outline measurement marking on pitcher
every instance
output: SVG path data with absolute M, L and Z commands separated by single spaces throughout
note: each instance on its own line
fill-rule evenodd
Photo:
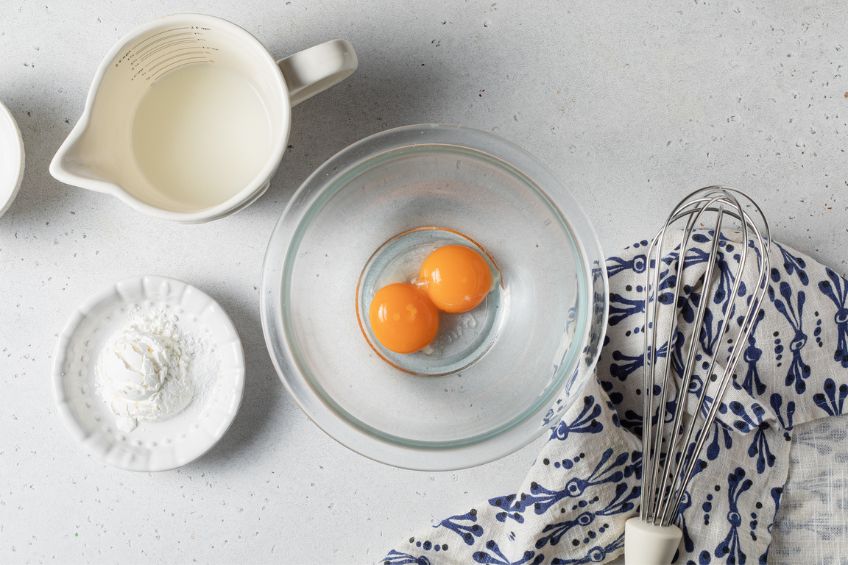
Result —
M 202 46 L 192 45 L 187 47 L 182 47 L 178 49 L 174 49 L 160 55 L 145 64 L 146 69 L 151 69 L 160 63 L 161 61 L 169 58 L 172 59 L 176 56 L 180 56 L 176 53 L 187 54 L 184 52 L 189 52 L 189 54 L 198 54 L 211 55 L 212 51 L 213 50 Z
M 195 63 L 202 63 L 200 62 L 211 63 L 215 61 L 207 58 L 197 57 L 193 58 L 188 58 L 182 59 L 166 67 L 160 72 L 152 77 L 151 80 L 155 81 L 169 72 Z
M 141 40 L 137 43 L 129 47 L 117 62 L 115 66 L 117 67 L 121 63 L 145 42 L 149 41 L 154 38 L 163 34 L 169 33 L 186 29 L 192 29 L 197 26 L 186 26 L 184 27 L 172 28 L 152 35 Z
M 130 61 L 131 66 L 136 66 L 152 56 L 154 56 L 160 52 L 179 45 L 192 44 L 192 45 L 197 44 L 200 40 L 190 35 L 189 36 L 180 38 L 176 36 L 171 36 L 165 39 L 166 43 L 154 46 L 153 44 L 139 51 Z
M 115 63 L 116 68 L 126 63 L 131 74 L 130 81 L 142 78 L 148 81 L 156 81 L 167 73 L 187 65 L 199 63 L 214 63 L 214 54 L 218 49 L 210 46 L 206 41 L 205 32 L 211 31 L 211 28 L 199 26 L 184 26 L 164 30 L 142 40 L 130 47 Z

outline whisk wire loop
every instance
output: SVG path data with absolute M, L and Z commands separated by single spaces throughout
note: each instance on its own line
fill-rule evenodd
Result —
M 675 208 L 648 247 L 646 262 L 644 349 L 642 392 L 643 423 L 642 430 L 643 465 L 640 519 L 653 525 L 667 526 L 675 521 L 689 482 L 719 410 L 721 402 L 752 329 L 766 289 L 769 266 L 770 237 L 767 223 L 760 209 L 749 197 L 732 188 L 710 186 L 691 193 Z M 736 256 L 737 268 L 733 269 L 728 254 L 731 241 L 723 235 L 728 221 L 737 224 L 742 247 Z M 697 360 L 709 357 L 693 409 L 687 414 L 687 400 L 695 378 Z M 696 263 L 706 263 L 701 286 L 689 288 L 684 285 L 686 267 Z M 693 321 L 682 326 L 677 321 L 682 296 L 697 306 Z M 740 290 L 749 270 L 756 269 L 755 286 L 742 305 Z M 704 323 L 709 311 L 710 319 L 717 319 L 711 344 L 704 344 Z M 691 243 L 705 243 L 705 238 L 694 238 L 705 229 L 712 237 L 708 253 Z M 726 342 L 731 345 L 722 371 L 719 365 L 719 348 Z M 663 344 L 659 341 L 662 315 L 667 315 L 667 338 Z M 731 294 L 717 295 L 714 286 L 720 277 L 732 282 L 720 292 Z M 666 241 L 671 238 L 681 241 L 666 254 Z M 685 362 L 674 363 L 678 347 L 681 355 L 686 350 Z M 658 351 L 664 347 L 664 363 L 660 363 Z M 682 234 L 674 226 L 684 219 Z M 743 309 L 746 313 L 740 319 L 735 315 Z M 754 250 L 755 259 L 751 262 L 749 250 Z M 666 293 L 673 285 L 670 301 Z M 735 321 L 739 329 L 730 331 Z M 718 308 L 709 308 L 713 300 Z

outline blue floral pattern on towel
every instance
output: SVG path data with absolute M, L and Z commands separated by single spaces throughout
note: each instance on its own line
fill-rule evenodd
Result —
M 774 244 L 767 294 L 730 386 L 719 408 L 719 414 L 683 499 L 679 521 L 684 533 L 675 562 L 697 565 L 767 563 L 773 527 L 786 482 L 790 448 L 798 424 L 847 413 L 848 400 L 848 280 L 791 248 Z M 560 421 L 552 424 L 548 441 L 517 491 L 492 497 L 474 508 L 448 517 L 399 544 L 381 560 L 387 565 L 434 565 L 474 563 L 501 565 L 574 565 L 609 561 L 623 553 L 623 523 L 638 511 L 641 474 L 641 396 L 643 299 L 647 241 L 640 241 L 606 262 L 610 286 L 609 330 L 597 369 L 582 389 L 570 390 L 575 399 Z M 677 308 L 679 327 L 692 323 L 705 270 L 705 258 L 714 234 L 698 231 L 693 237 L 699 247 L 691 249 L 685 273 L 677 272 L 676 251 L 663 256 L 659 297 L 665 308 Z M 715 354 L 719 363 L 726 357 L 717 321 L 729 302 L 740 244 L 732 233 L 720 235 L 716 288 L 700 339 L 705 354 L 696 360 L 706 368 Z M 673 344 L 661 347 L 657 354 L 680 366 L 682 339 L 677 335 Z M 685 277 L 680 303 L 670 304 L 678 276 Z M 796 442 L 798 449 L 821 448 L 803 433 Z M 687 396 L 699 395 L 703 382 L 696 372 Z M 754 281 L 744 280 L 738 289 L 741 297 L 754 288 Z M 673 400 L 666 407 L 667 413 L 675 409 Z

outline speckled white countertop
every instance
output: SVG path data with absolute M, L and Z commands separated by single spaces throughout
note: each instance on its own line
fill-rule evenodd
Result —
M 18 199 L 0 225 L 0 563 L 56 562 L 361 563 L 376 561 L 393 541 L 438 517 L 514 487 L 533 458 L 536 445 L 476 470 L 437 474 L 397 470 L 361 458 L 332 441 L 307 420 L 280 385 L 264 346 L 258 313 L 258 286 L 265 243 L 288 198 L 313 168 L 347 144 L 384 128 L 419 122 L 453 122 L 496 132 L 539 156 L 568 183 L 594 223 L 608 252 L 649 233 L 684 192 L 716 181 L 744 189 L 763 204 L 776 237 L 844 271 L 848 268 L 848 6 L 837 1 L 779 3 L 700 0 L 681 2 L 421 2 L 296 0 L 272 2 L 67 2 L 0 0 L 0 96 L 18 120 L 27 148 L 26 176 Z M 96 65 L 115 41 L 137 24 L 176 11 L 204 12 L 228 18 L 256 34 L 275 54 L 284 55 L 336 36 L 352 40 L 360 57 L 360 70 L 343 84 L 295 109 L 290 147 L 268 193 L 253 206 L 231 218 L 205 225 L 185 226 L 149 220 L 108 197 L 60 185 L 46 172 L 49 160 L 78 117 Z M 49 375 L 55 338 L 73 308 L 94 291 L 120 278 L 157 273 L 185 280 L 216 297 L 233 318 L 245 344 L 247 375 L 245 401 L 232 429 L 211 453 L 179 471 L 136 475 L 107 467 L 86 455 L 64 430 L 53 405 Z

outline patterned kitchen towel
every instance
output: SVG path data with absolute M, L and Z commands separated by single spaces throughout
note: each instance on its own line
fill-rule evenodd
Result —
M 448 517 L 399 543 L 382 560 L 387 565 L 432 565 L 476 563 L 499 565 L 572 565 L 608 562 L 623 553 L 623 523 L 638 511 L 641 474 L 641 393 L 644 301 L 643 290 L 647 242 L 642 240 L 606 262 L 610 286 L 609 328 L 595 377 L 589 380 L 581 396 L 550 431 L 550 437 L 516 493 L 495 496 L 473 508 Z M 766 563 L 773 525 L 787 475 L 793 426 L 842 413 L 848 396 L 848 281 L 830 269 L 784 245 L 772 245 L 769 285 L 755 328 L 735 372 L 681 508 L 680 524 L 684 533 L 675 563 L 700 565 L 720 563 Z M 705 274 L 706 253 L 713 233 L 703 231 L 685 264 L 683 296 L 676 306 L 680 328 L 691 322 Z M 719 308 L 727 303 L 740 247 L 738 236 L 722 233 L 715 289 L 709 308 Z M 700 340 L 704 352 L 725 360 L 729 344 L 718 343 L 718 317 L 708 314 Z M 677 276 L 676 251 L 663 258 L 668 270 L 663 276 Z M 658 356 L 672 355 L 672 362 L 680 364 L 680 346 L 660 348 Z M 689 392 L 692 399 L 700 393 L 702 382 L 696 372 Z M 740 295 L 753 289 L 753 280 L 747 280 L 739 289 Z M 701 370 L 707 369 L 709 358 L 698 359 Z

